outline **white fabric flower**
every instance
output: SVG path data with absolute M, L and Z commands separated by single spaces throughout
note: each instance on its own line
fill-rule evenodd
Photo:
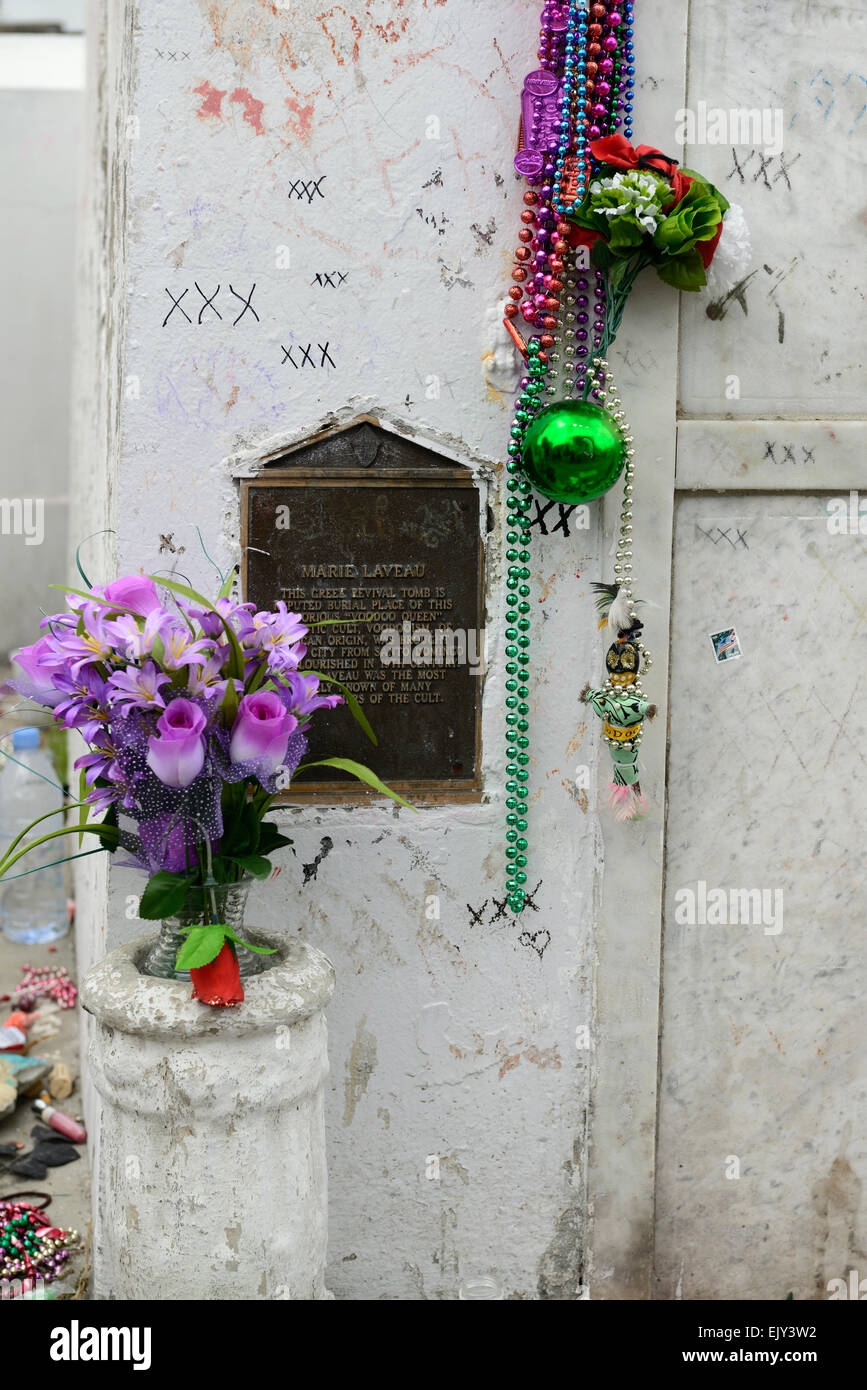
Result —
M 659 188 L 656 180 L 648 172 L 628 171 L 617 173 L 613 177 L 594 181 L 590 187 L 591 195 L 598 195 L 603 192 L 616 192 L 622 200 L 613 206 L 607 205 L 596 210 L 609 219 L 629 213 L 652 235 L 663 216 L 659 201 Z
M 707 291 L 715 297 L 726 294 L 742 279 L 748 268 L 751 260 L 751 242 L 749 229 L 742 206 L 732 203 L 724 215 L 722 233 L 714 256 L 707 270 Z

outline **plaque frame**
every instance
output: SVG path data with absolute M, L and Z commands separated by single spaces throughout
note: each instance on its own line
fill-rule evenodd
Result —
M 485 548 L 481 527 L 485 498 L 469 468 L 437 452 L 424 438 L 395 435 L 430 456 L 431 462 L 374 470 L 373 466 L 283 464 L 284 460 L 322 441 L 365 424 L 383 429 L 376 417 L 362 416 L 289 445 L 268 461 L 252 476 L 240 477 L 241 571 L 242 598 L 247 601 L 249 500 L 253 491 L 264 488 L 368 486 L 372 488 L 437 488 L 444 483 L 476 494 L 479 520 L 476 605 L 476 614 L 484 620 L 486 611 L 485 582 Z M 482 775 L 482 711 L 486 671 L 476 678 L 474 729 L 474 774 L 472 778 L 386 779 L 391 788 L 409 800 L 427 805 L 479 803 L 485 799 Z M 307 804 L 330 805 L 361 804 L 383 800 L 382 795 L 355 779 L 313 783 L 301 779 L 275 798 L 276 804 L 288 805 Z

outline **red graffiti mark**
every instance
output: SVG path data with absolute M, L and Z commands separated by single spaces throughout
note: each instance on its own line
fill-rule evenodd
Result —
M 252 126 L 256 133 L 260 135 L 264 133 L 261 118 L 264 102 L 253 97 L 247 88 L 238 87 L 231 94 L 229 101 L 243 103 L 244 107 L 243 119 Z
M 221 103 L 227 92 L 215 88 L 206 80 L 201 85 L 194 89 L 195 93 L 201 95 L 203 99 L 201 106 L 196 114 L 203 119 L 210 116 L 221 117 Z
M 357 62 L 359 57 L 360 41 L 362 34 L 362 28 L 355 16 L 348 13 L 342 6 L 335 5 L 329 10 L 324 12 L 317 17 L 323 32 L 330 42 L 333 54 L 339 66 L 344 66 L 344 58 L 336 38 L 327 27 L 326 20 L 333 20 L 338 10 L 348 22 L 352 30 L 353 38 L 352 61 Z
M 298 118 L 289 122 L 298 136 L 303 141 L 308 141 L 311 131 L 312 119 L 314 112 L 314 106 L 312 102 L 302 106 L 298 101 L 290 97 L 286 97 L 285 102 L 290 111 Z

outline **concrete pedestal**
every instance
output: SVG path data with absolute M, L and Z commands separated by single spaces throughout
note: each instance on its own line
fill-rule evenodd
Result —
M 278 948 L 274 966 L 245 983 L 246 1002 L 234 1009 L 211 1008 L 191 999 L 189 984 L 141 976 L 137 966 L 154 939 L 148 934 L 109 954 L 84 976 L 81 1003 L 95 1020 L 89 1052 L 90 1073 L 103 1104 L 93 1160 L 93 1294 L 96 1299 L 315 1299 L 328 1297 L 324 1284 L 327 1232 L 327 1187 L 322 1086 L 328 1071 L 325 1009 L 334 989 L 334 969 L 321 951 L 297 941 L 256 931 L 255 941 Z

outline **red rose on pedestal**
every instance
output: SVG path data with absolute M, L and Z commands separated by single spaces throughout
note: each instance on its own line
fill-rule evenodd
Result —
M 223 946 L 214 960 L 206 965 L 189 970 L 193 986 L 192 998 L 213 1006 L 233 1006 L 244 1001 L 244 991 L 240 979 L 238 963 L 234 950 L 228 942 L 224 942 Z

